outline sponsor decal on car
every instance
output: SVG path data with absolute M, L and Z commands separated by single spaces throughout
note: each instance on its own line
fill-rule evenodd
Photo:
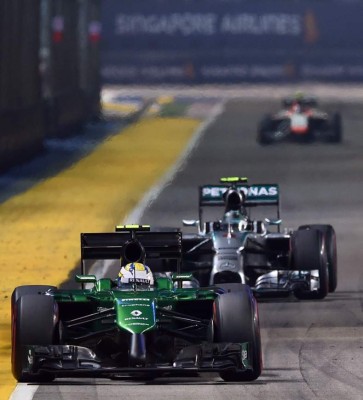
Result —
M 268 201 L 277 201 L 279 194 L 278 185 L 274 184 L 267 184 L 265 185 L 254 185 L 250 186 L 242 185 L 237 185 L 236 189 L 242 192 L 246 195 L 246 203 L 250 202 L 261 201 L 261 202 Z M 229 188 L 228 186 L 220 185 L 206 185 L 201 188 L 201 197 L 202 201 L 207 203 L 217 201 L 223 201 L 223 195 Z

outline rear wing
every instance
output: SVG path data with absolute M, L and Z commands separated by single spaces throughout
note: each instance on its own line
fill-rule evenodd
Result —
M 277 206 L 277 217 L 280 218 L 279 201 L 279 184 L 256 184 L 252 185 L 242 184 L 236 184 L 234 187 L 245 194 L 245 198 L 244 207 L 265 206 Z M 225 206 L 223 195 L 227 190 L 231 188 L 231 185 L 219 184 L 215 185 L 203 185 L 199 187 L 199 218 L 201 221 L 202 215 L 202 207 L 211 206 Z
M 279 186 L 276 184 L 263 184 L 249 185 L 241 184 L 234 187 L 245 194 L 245 201 L 244 206 L 275 205 L 279 205 Z M 228 185 L 219 184 L 217 185 L 204 185 L 199 187 L 199 206 L 223 206 L 224 204 L 223 194 L 232 186 Z
M 147 261 L 154 259 L 163 260 L 176 260 L 176 271 L 180 273 L 180 266 L 182 251 L 182 232 L 161 232 L 139 231 L 129 230 L 131 231 L 125 231 L 105 233 L 81 233 L 81 266 L 82 274 L 85 275 L 85 260 L 116 260 L 121 258 L 125 244 L 133 240 L 139 241 L 145 250 Z

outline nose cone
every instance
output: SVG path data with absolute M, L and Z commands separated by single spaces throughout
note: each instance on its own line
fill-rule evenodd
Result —
M 125 297 L 115 299 L 116 313 L 116 322 L 119 328 L 123 329 L 135 334 L 140 334 L 153 328 L 156 324 L 155 307 L 155 299 L 144 297 L 141 292 L 134 292 L 137 296 L 131 298 Z

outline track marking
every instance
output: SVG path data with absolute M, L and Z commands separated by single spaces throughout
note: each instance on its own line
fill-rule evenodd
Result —
M 39 387 L 39 385 L 31 385 L 24 383 L 18 383 L 10 397 L 9 400 L 32 400 L 35 394 Z

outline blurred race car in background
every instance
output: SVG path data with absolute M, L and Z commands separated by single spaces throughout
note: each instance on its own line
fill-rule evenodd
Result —
M 334 143 L 340 143 L 342 140 L 342 125 L 340 113 L 336 112 L 331 115 L 328 113 L 319 109 L 316 98 L 297 95 L 293 97 L 284 98 L 282 101 L 282 109 L 275 114 L 266 114 L 260 122 L 258 127 L 257 142 L 262 145 L 266 145 L 276 143 L 283 141 L 296 141 L 310 143 L 308 142 L 318 141 Z
M 53 286 L 40 285 L 18 286 L 12 294 L 12 369 L 15 379 L 22 382 L 47 382 L 59 377 L 106 377 L 114 379 L 130 378 L 149 379 L 166 375 L 180 376 L 208 372 L 217 372 L 224 381 L 253 381 L 261 375 L 262 363 L 259 323 L 256 301 L 250 288 L 244 284 L 221 285 L 203 288 L 186 284 L 193 279 L 191 274 L 181 274 L 182 232 L 151 232 L 147 226 L 120 226 L 115 233 L 81 233 L 81 274 L 75 278 L 83 287 L 75 290 L 63 290 Z M 103 277 L 99 279 L 86 273 L 86 263 L 120 259 L 125 267 L 121 269 L 117 279 Z M 171 264 L 176 267 L 171 276 L 162 276 L 164 261 L 175 261 L 166 264 L 169 272 Z M 159 278 L 154 279 L 149 266 L 154 259 Z
M 183 268 L 192 271 L 197 279 L 205 284 L 216 285 L 228 282 L 236 282 L 248 284 L 257 296 L 287 296 L 292 292 L 298 299 L 323 299 L 329 292 L 333 292 L 337 285 L 337 255 L 335 231 L 331 225 L 312 224 L 300 226 L 297 230 L 286 229 L 282 233 L 279 204 L 279 186 L 275 184 L 258 184 L 248 185 L 246 178 L 230 177 L 221 179 L 221 184 L 204 185 L 199 187 L 199 220 L 183 220 L 184 226 L 198 226 L 198 234 L 183 234 Z M 276 217 L 262 220 L 252 220 L 250 216 L 251 208 L 270 206 L 277 210 Z M 210 222 L 203 222 L 203 207 L 225 207 L 222 219 Z

